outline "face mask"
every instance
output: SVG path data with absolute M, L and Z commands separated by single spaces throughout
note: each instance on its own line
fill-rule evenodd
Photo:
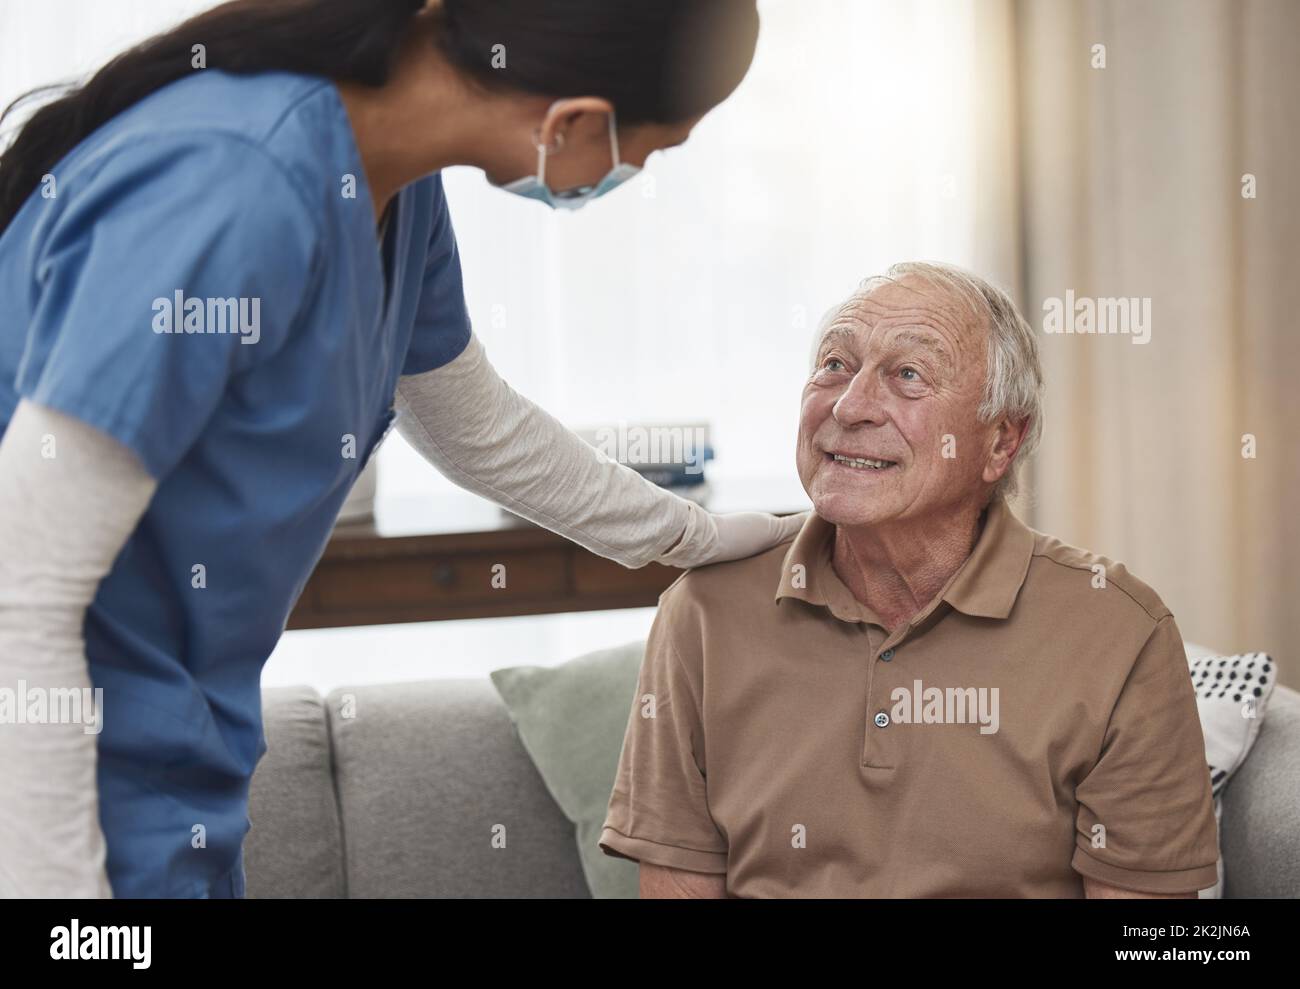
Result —
M 538 145 L 538 169 L 536 176 L 527 176 L 500 187 L 506 191 L 545 203 L 553 208 L 578 209 L 591 200 L 607 193 L 638 173 L 640 168 L 620 161 L 614 112 L 609 113 L 609 131 L 613 167 L 595 186 L 582 186 L 556 192 L 550 189 L 545 183 L 546 147 Z

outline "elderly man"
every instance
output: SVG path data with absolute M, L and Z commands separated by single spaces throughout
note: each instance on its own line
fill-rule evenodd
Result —
M 1018 464 L 1031 453 L 1039 435 L 1041 376 L 1033 334 L 1004 292 L 957 268 L 913 262 L 867 282 L 822 324 L 802 402 L 796 466 L 815 509 L 794 541 L 753 558 L 690 571 L 665 592 L 651 633 L 600 845 L 606 853 L 640 861 L 641 894 L 658 897 L 1190 897 L 1216 882 L 1217 832 L 1201 729 L 1179 629 L 1158 596 L 1120 564 L 1029 529 L 1007 508 Z

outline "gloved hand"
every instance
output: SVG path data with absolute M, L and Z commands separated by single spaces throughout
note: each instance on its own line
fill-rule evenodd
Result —
M 720 514 L 709 513 L 694 503 L 690 503 L 692 510 L 689 522 L 681 540 L 655 560 L 662 564 L 686 568 L 752 556 L 793 538 L 808 518 L 809 512 L 781 517 L 759 512 L 744 512 Z

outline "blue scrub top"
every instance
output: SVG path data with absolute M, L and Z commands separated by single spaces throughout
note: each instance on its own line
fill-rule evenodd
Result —
M 470 334 L 457 249 L 439 174 L 402 189 L 381 252 L 371 198 L 349 120 L 335 85 L 324 79 L 283 73 L 237 76 L 205 69 L 172 84 L 132 107 L 85 140 L 54 168 L 53 198 L 35 191 L 0 240 L 0 434 L 21 397 L 77 417 L 132 449 L 158 484 L 157 493 L 88 610 L 84 629 L 91 678 L 104 692 L 98 768 L 100 811 L 113 890 L 118 897 L 202 897 L 242 889 L 241 844 L 247 829 L 248 784 L 264 746 L 259 674 L 324 546 L 346 494 L 393 419 L 392 400 L 398 377 L 440 367 L 464 350 Z

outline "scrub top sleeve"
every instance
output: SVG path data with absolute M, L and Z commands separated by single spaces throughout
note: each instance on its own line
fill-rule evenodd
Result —
M 440 173 L 433 180 L 433 220 L 422 287 L 411 339 L 402 371 L 403 376 L 418 374 L 446 365 L 464 350 L 470 340 L 471 326 L 465 299 L 459 253 Z
M 34 270 L 32 317 L 16 383 L 18 394 L 99 428 L 134 452 L 152 477 L 162 479 L 181 461 L 215 411 L 232 376 L 273 355 L 292 331 L 317 269 L 318 227 L 301 194 L 279 164 L 256 144 L 233 135 L 194 134 L 137 138 L 110 149 L 96 163 L 61 176 L 59 194 L 33 236 Z

